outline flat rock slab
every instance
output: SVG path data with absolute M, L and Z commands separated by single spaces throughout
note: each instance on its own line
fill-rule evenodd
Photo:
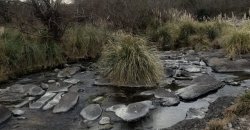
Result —
M 200 119 L 204 118 L 206 113 L 208 110 L 208 108 L 190 108 L 187 113 L 186 118 L 187 119 L 193 119 L 197 118 Z
M 10 118 L 12 114 L 10 110 L 2 105 L 0 105 L 0 124 L 4 123 L 6 121 Z
M 82 69 L 79 67 L 68 67 L 66 68 L 62 69 L 64 70 L 59 71 L 57 77 L 62 78 L 66 77 L 70 77 Z
M 99 104 L 91 104 L 89 105 L 82 110 L 80 114 L 84 119 L 91 121 L 95 120 L 100 117 L 102 113 L 102 109 Z
M 220 73 L 227 72 L 237 72 L 246 71 L 250 70 L 250 59 L 241 59 L 231 60 L 227 58 L 222 58 L 212 57 L 214 58 L 210 58 L 206 61 L 209 66 L 213 68 L 216 72 L 222 72 Z
M 68 111 L 76 105 L 79 97 L 78 93 L 74 92 L 70 92 L 66 94 L 65 94 L 57 105 L 54 107 L 53 112 L 54 113 L 61 113 L 66 112 Z
M 34 85 L 29 89 L 28 94 L 28 95 L 33 96 L 39 96 L 44 94 L 46 92 L 44 90 L 36 85 Z
M 152 109 L 155 107 L 152 105 L 152 101 L 141 101 L 143 102 L 138 102 L 130 104 L 127 106 L 123 104 L 117 105 L 115 105 L 106 109 L 106 111 L 110 111 L 115 112 L 116 116 L 117 116 L 124 120 L 125 121 L 129 122 L 137 120 L 145 116 L 149 113 L 150 109 Z
M 187 87 L 179 89 L 176 93 L 183 99 L 186 100 L 192 100 L 197 98 L 205 94 L 206 94 L 211 91 L 216 90 L 223 86 L 223 84 L 222 82 L 217 80 L 211 76 L 206 74 L 203 75 L 196 78 L 192 81 L 192 84 Z
M 60 93 L 59 93 L 50 101 L 41 109 L 46 110 L 48 110 L 52 108 L 56 105 L 58 104 L 61 99 L 62 95 L 65 93 L 62 92 Z
M 44 104 L 54 97 L 56 94 L 57 93 L 46 92 L 42 97 L 33 103 L 32 103 L 29 105 L 30 109 L 40 109 L 43 105 L 44 107 Z
M 161 104 L 164 106 L 171 106 L 176 105 L 180 103 L 179 97 L 173 92 L 172 92 L 169 90 L 167 90 L 163 88 L 158 88 L 158 89 L 146 91 L 140 93 L 140 95 L 146 95 L 144 96 L 154 95 L 154 97 L 161 100 Z

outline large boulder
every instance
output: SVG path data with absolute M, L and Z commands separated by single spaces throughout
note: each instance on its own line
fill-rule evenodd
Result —
M 5 107 L 2 105 L 0 105 L 0 124 L 1 124 L 8 120 L 11 116 L 12 115 L 10 110 Z
M 223 84 L 222 82 L 217 80 L 211 76 L 206 74 L 203 75 L 198 77 L 193 80 L 191 85 L 188 86 L 184 88 L 179 89 L 176 93 L 183 99 L 186 100 L 192 100 L 197 98 L 208 93 L 209 92 L 216 90 L 223 86 Z
M 129 122 L 134 121 L 145 116 L 149 113 L 150 109 L 152 109 L 155 107 L 152 105 L 152 101 L 141 101 L 143 102 L 138 102 L 130 104 L 127 106 L 123 104 L 117 105 L 111 107 L 106 109 L 107 111 L 111 111 L 115 112 L 116 115 L 125 121 Z

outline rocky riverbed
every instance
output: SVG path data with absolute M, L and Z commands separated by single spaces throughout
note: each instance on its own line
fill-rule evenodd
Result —
M 45 72 L 25 76 L 17 80 L 1 85 L 0 92 L 0 130 L 76 130 L 80 129 L 97 130 L 147 130 L 166 129 L 171 130 L 198 129 L 203 129 L 206 121 L 218 117 L 224 109 L 233 103 L 235 97 L 242 95 L 250 88 L 250 57 L 244 56 L 234 61 L 228 60 L 220 49 L 207 52 L 198 53 L 191 50 L 182 51 L 169 51 L 160 53 L 160 58 L 164 65 L 166 75 L 162 82 L 159 83 L 157 88 L 141 86 L 136 88 L 126 87 L 116 87 L 107 82 L 100 80 L 100 75 L 96 70 L 95 63 L 89 65 L 83 64 L 77 64 L 67 65 L 63 68 Z

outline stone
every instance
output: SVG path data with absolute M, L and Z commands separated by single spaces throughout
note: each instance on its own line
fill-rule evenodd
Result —
M 158 88 L 158 89 L 147 91 L 141 92 L 140 95 L 148 96 L 153 95 L 154 95 L 155 98 L 160 99 L 161 105 L 166 106 L 171 106 L 176 105 L 180 103 L 179 97 L 173 92 L 166 90 L 163 88 Z
M 41 83 L 41 88 L 46 89 L 50 88 L 49 87 L 49 85 L 45 83 Z
M 20 116 L 16 118 L 19 120 L 26 120 L 27 118 L 28 117 Z
M 223 83 L 220 81 L 218 81 L 214 78 L 206 74 L 203 75 L 198 77 L 193 80 L 190 85 L 184 88 L 179 89 L 176 93 L 183 99 L 186 100 L 192 100 L 210 92 L 218 89 L 223 86 Z
M 57 83 L 50 84 L 48 89 L 47 92 L 54 92 L 56 93 L 61 92 L 67 92 L 72 85 L 72 84 L 61 82 L 63 83 L 55 82 Z
M 102 117 L 99 122 L 100 125 L 104 125 L 112 123 L 111 122 L 111 121 L 110 117 Z
M 102 109 L 100 105 L 98 104 L 91 104 L 89 105 L 82 110 L 80 114 L 83 118 L 89 121 L 91 121 L 95 120 L 100 117 L 102 113 Z
M 53 80 L 48 80 L 48 83 L 55 83 L 57 81 Z
M 104 98 L 103 96 L 99 96 L 97 97 L 92 100 L 92 101 L 96 103 L 100 102 L 105 99 Z
M 190 67 L 186 67 L 185 70 L 191 73 L 200 73 L 201 72 L 201 68 L 199 68 L 195 66 L 188 66 Z
M 12 115 L 10 110 L 4 106 L 2 105 L 0 105 L 0 124 L 1 124 L 8 120 Z
M 105 124 L 107 125 L 101 125 L 99 128 L 99 130 L 111 130 L 114 126 L 110 124 Z
M 64 70 L 59 71 L 57 77 L 61 78 L 70 77 L 79 71 L 80 71 L 81 68 L 79 67 L 67 67 L 63 69 Z
M 66 112 L 68 111 L 76 105 L 78 101 L 79 96 L 78 93 L 74 92 L 70 92 L 66 94 L 61 98 L 61 99 L 59 103 L 54 107 L 53 112 L 54 113 L 61 113 Z
M 76 84 L 79 82 L 80 82 L 80 80 L 71 78 L 72 79 L 65 79 L 64 81 L 65 83 Z
M 38 86 L 35 85 L 29 89 L 28 94 L 28 95 L 33 96 L 39 96 L 44 94 L 45 92 L 43 89 Z
M 24 114 L 25 112 L 22 110 L 18 109 L 14 109 L 13 111 L 12 109 L 12 112 L 14 116 L 20 116 Z
M 52 108 L 56 105 L 58 104 L 61 99 L 62 95 L 65 93 L 62 92 L 60 93 L 59 93 L 50 101 L 41 109 L 46 110 L 48 110 Z
M 30 103 L 29 108 L 32 109 L 39 109 L 48 101 L 53 98 L 56 94 L 57 93 L 46 92 L 42 97 L 33 103 Z
M 165 71 L 166 77 L 173 77 L 175 73 L 174 69 L 167 67 L 166 69 L 165 67 Z
M 140 101 L 142 102 L 138 102 L 130 104 L 127 106 L 123 104 L 113 106 L 106 109 L 106 111 L 111 111 L 115 112 L 116 116 L 117 116 L 124 120 L 125 121 L 129 122 L 137 120 L 147 115 L 152 108 L 153 110 L 154 106 L 152 105 L 152 101 Z
M 27 97 L 24 101 L 14 106 L 16 108 L 20 108 L 24 106 L 35 99 L 35 97 Z
M 222 72 L 220 73 L 229 72 L 241 72 L 246 71 L 250 69 L 250 63 L 248 59 L 239 59 L 231 60 L 227 58 L 222 58 L 212 57 L 214 58 L 210 58 L 207 60 L 207 64 L 211 67 L 217 72 Z
M 199 109 L 195 108 L 190 108 L 187 113 L 186 118 L 187 119 L 193 119 L 197 118 L 200 119 L 204 118 L 206 113 L 208 110 L 208 108 L 197 108 Z

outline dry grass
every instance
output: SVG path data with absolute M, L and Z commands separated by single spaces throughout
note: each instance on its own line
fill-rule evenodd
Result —
M 70 28 L 66 33 L 64 46 L 64 50 L 66 50 L 66 54 L 71 58 L 95 58 L 99 57 L 102 51 L 104 45 L 107 43 L 108 39 L 108 35 L 106 29 L 102 28 L 98 28 L 91 25 L 79 26 L 80 25 Z
M 120 86 L 125 85 L 132 84 L 139 85 L 137 84 L 144 85 L 149 85 L 157 83 L 162 77 L 163 75 L 163 68 L 160 62 L 160 61 L 154 52 L 147 47 L 146 42 L 144 39 L 130 35 L 122 33 L 114 35 L 114 39 L 105 49 L 103 55 L 101 64 L 104 69 L 104 76 L 112 82 Z

